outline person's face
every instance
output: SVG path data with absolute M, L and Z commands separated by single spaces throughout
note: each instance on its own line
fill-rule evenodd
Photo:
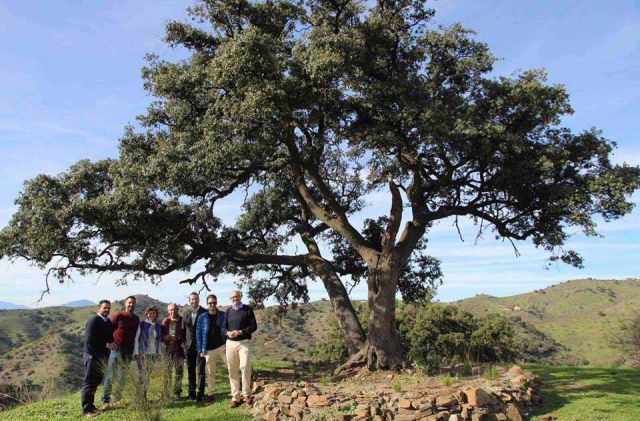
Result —
M 193 294 L 189 296 L 189 303 L 192 308 L 193 309 L 197 309 L 199 305 L 199 296 L 195 294 Z
M 214 312 L 218 309 L 216 307 L 217 304 L 217 300 L 213 298 L 209 298 L 207 301 L 207 305 L 209 312 Z
M 173 319 L 177 318 L 178 312 L 178 306 L 176 305 L 172 305 L 168 307 L 168 311 L 171 318 Z
M 136 302 L 136 300 L 131 298 L 130 298 L 125 301 L 125 311 L 128 312 L 133 312 L 135 308 Z
M 149 311 L 147 316 L 148 318 L 151 322 L 155 322 L 157 318 L 158 314 L 157 312 L 152 310 L 153 311 Z
M 110 304 L 108 303 L 103 303 L 103 304 L 99 306 L 99 311 L 98 309 L 99 314 L 103 316 L 104 317 L 108 316 L 110 312 Z
M 232 305 L 236 306 L 240 304 L 241 300 L 241 295 L 238 293 L 232 293 L 230 296 L 230 300 L 232 304 Z

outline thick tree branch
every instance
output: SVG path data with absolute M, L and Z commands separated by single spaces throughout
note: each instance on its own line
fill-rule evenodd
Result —
M 364 258 L 371 256 L 377 252 L 373 249 L 369 247 L 366 241 L 362 236 L 350 223 L 344 212 L 337 203 L 328 190 L 324 192 L 323 197 L 326 195 L 334 205 L 333 209 L 335 216 L 329 212 L 315 200 L 306 183 L 304 175 L 302 161 L 296 146 L 291 139 L 287 139 L 285 143 L 289 151 L 291 158 L 291 167 L 294 177 L 294 182 L 301 197 L 306 205 L 316 218 L 322 221 L 334 230 L 344 236 L 347 240 L 358 252 Z
M 398 186 L 395 182 L 391 181 L 389 184 L 392 200 L 388 227 L 382 237 L 382 250 L 384 254 L 390 254 L 394 246 L 396 236 L 399 230 L 402 218 L 403 202 Z

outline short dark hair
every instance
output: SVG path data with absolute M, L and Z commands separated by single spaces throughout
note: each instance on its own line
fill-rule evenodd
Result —
M 151 311 L 155 311 L 157 315 L 159 314 L 158 310 L 155 306 L 151 306 L 147 308 L 145 312 L 145 316 L 149 316 L 148 315 Z
M 191 292 L 189 295 L 189 297 L 193 295 L 195 295 L 199 297 L 199 294 L 198 293 L 194 291 L 195 292 Z
M 211 298 L 215 299 L 217 302 L 217 296 L 214 294 L 210 294 L 209 296 L 208 294 L 206 301 L 207 301 Z
M 111 302 L 108 300 L 105 299 L 101 300 L 98 304 L 99 308 L 100 307 L 104 304 L 108 304 L 111 305 Z
M 135 296 L 131 295 L 125 298 L 125 302 L 130 299 L 132 299 L 137 302 L 137 300 Z

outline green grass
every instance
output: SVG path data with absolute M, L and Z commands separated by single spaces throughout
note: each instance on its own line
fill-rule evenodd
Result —
M 217 373 L 216 380 L 215 401 L 212 405 L 204 406 L 189 400 L 181 401 L 170 401 L 162 411 L 162 420 L 182 419 L 195 420 L 207 420 L 222 419 L 232 421 L 243 421 L 252 419 L 246 407 L 235 409 L 228 408 L 230 396 L 230 389 L 226 369 L 219 367 Z M 0 413 L 0 417 L 3 421 L 16 420 L 76 420 L 81 416 L 80 393 L 76 392 L 60 398 L 37 402 L 21 406 L 11 410 Z M 101 413 L 97 420 L 126 420 L 139 421 L 144 419 L 135 409 L 131 401 L 133 394 L 133 385 L 129 382 L 123 393 L 124 407 L 117 409 L 113 409 Z M 272 373 L 276 377 L 279 371 L 290 369 L 291 365 L 285 362 L 277 362 L 258 360 L 253 362 L 253 372 Z M 157 373 L 150 387 L 149 398 L 158 400 L 160 393 L 161 378 Z M 96 394 L 96 406 L 100 406 L 100 398 L 102 391 L 101 385 Z M 183 396 L 187 389 L 187 375 L 185 367 L 185 377 L 183 381 Z M 136 371 L 132 369 L 129 378 L 134 378 Z
M 556 416 L 558 420 L 603 421 L 635 421 L 640 420 L 640 369 L 622 368 L 571 366 L 528 366 L 527 368 L 539 376 L 543 382 L 543 393 L 545 401 L 542 407 L 535 411 L 530 421 L 540 420 L 537 416 L 548 414 Z

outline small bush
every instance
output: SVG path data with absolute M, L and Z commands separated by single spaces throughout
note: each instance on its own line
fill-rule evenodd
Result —
M 452 385 L 453 381 L 452 375 L 446 374 L 440 377 L 441 380 L 444 385 L 444 386 L 448 387 Z
M 329 384 L 331 379 L 331 377 L 327 374 L 326 374 L 322 376 L 321 380 L 321 384 L 325 385 L 325 386 Z
M 397 393 L 399 393 L 402 391 L 402 387 L 400 381 L 397 379 L 395 379 L 392 385 L 393 391 Z
M 490 366 L 489 368 L 485 370 L 483 374 L 483 378 L 486 380 L 494 380 L 498 378 L 499 373 L 496 367 L 494 366 Z

